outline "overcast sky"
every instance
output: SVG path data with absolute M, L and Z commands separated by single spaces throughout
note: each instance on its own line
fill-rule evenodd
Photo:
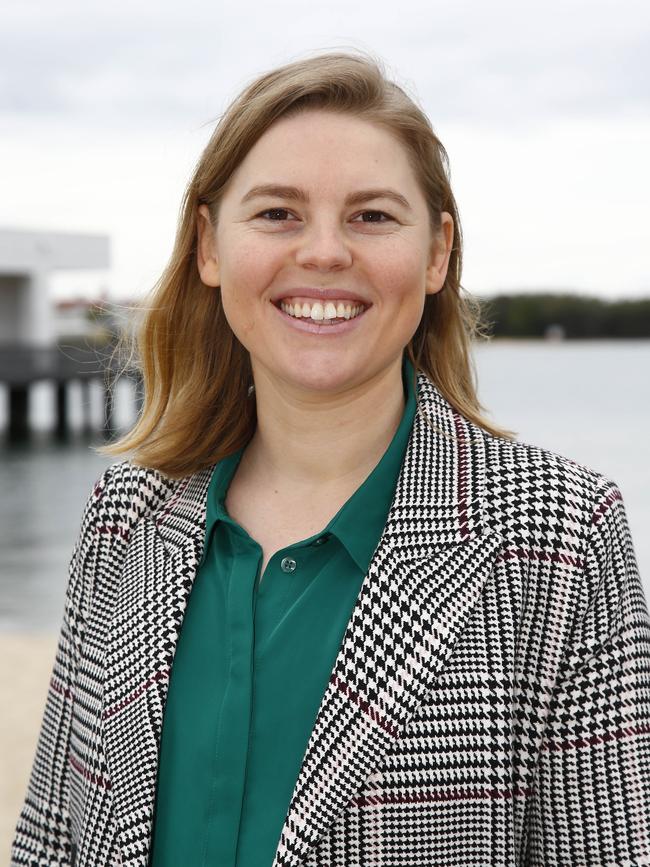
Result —
M 107 233 L 112 245 L 112 269 L 103 273 L 59 274 L 52 284 L 55 295 L 92 294 L 104 286 L 116 298 L 137 297 L 157 281 L 171 251 L 180 201 L 195 162 L 225 107 L 252 78 L 276 65 L 328 49 L 361 48 L 382 58 L 392 78 L 419 100 L 449 154 L 452 185 L 459 207 L 465 243 L 464 287 L 487 296 L 503 290 L 578 291 L 612 298 L 650 295 L 650 4 L 645 0 L 546 0 L 542 2 L 469 0 L 440 3 L 424 0 L 307 3 L 296 0 L 183 2 L 39 2 L 4 0 L 0 9 L 0 227 Z

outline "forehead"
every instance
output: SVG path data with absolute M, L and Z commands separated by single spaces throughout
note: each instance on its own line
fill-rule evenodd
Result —
M 309 110 L 297 115 L 281 118 L 264 132 L 232 175 L 228 186 L 233 195 L 241 195 L 253 184 L 276 183 L 312 185 L 317 192 L 353 186 L 380 185 L 390 182 L 401 187 L 404 194 L 412 193 L 417 184 L 407 157 L 405 146 L 388 130 L 367 120 L 350 115 L 321 110 Z

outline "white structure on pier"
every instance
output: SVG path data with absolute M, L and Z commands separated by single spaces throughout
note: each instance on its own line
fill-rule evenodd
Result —
M 51 346 L 55 341 L 54 318 L 54 303 L 49 290 L 50 273 L 57 270 L 87 270 L 108 268 L 110 263 L 109 237 L 105 235 L 5 229 L 0 228 L 0 345 Z

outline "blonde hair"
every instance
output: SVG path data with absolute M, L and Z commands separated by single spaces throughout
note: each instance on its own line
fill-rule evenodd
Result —
M 212 465 L 248 443 L 256 428 L 256 403 L 249 397 L 253 374 L 249 354 L 231 330 L 224 313 L 219 289 L 202 284 L 196 263 L 198 205 L 206 204 L 214 221 L 228 179 L 260 137 L 277 120 L 312 108 L 350 114 L 389 130 L 401 142 L 427 202 L 432 232 L 441 232 L 441 211 L 450 212 L 454 223 L 454 240 L 443 290 L 426 297 L 421 322 L 405 349 L 416 372 L 423 371 L 458 412 L 495 436 L 514 438 L 513 432 L 497 428 L 483 417 L 476 389 L 476 374 L 471 353 L 471 339 L 485 336 L 480 301 L 461 290 L 462 238 L 458 209 L 450 186 L 447 154 L 425 114 L 397 84 L 388 79 L 380 61 L 364 53 L 330 52 L 286 64 L 259 76 L 246 87 L 222 115 L 197 164 L 183 198 L 173 252 L 162 275 L 138 310 L 140 318 L 132 337 L 124 330 L 117 351 L 127 350 L 126 367 L 135 367 L 142 377 L 145 397 L 135 425 L 115 442 L 95 448 L 100 454 L 119 455 L 130 452 L 132 461 L 178 479 Z

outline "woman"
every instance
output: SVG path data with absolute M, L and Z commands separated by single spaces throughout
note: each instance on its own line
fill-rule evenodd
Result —
M 336 52 L 289 64 L 252 81 L 222 118 L 189 183 L 173 254 L 140 327 L 139 350 L 145 385 L 145 406 L 133 431 L 103 452 L 132 455 L 106 470 L 88 499 L 71 564 L 62 631 L 34 765 L 13 846 L 13 863 L 36 865 L 329 865 L 650 865 L 650 624 L 621 495 L 614 481 L 551 451 L 517 441 L 481 416 L 469 350 L 480 323 L 475 303 L 460 294 L 461 234 L 443 149 L 421 109 L 366 56 Z

